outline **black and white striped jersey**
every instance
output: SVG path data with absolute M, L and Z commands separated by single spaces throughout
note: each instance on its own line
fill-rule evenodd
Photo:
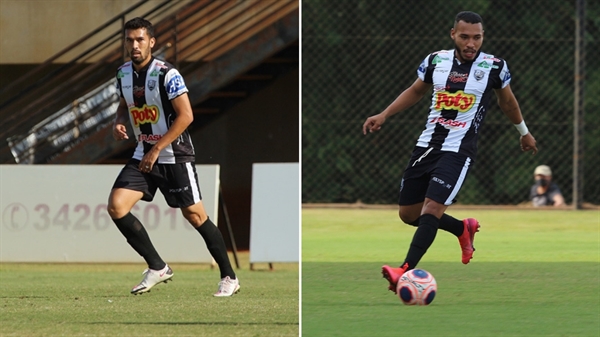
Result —
M 137 72 L 133 69 L 131 60 L 117 69 L 117 87 L 127 104 L 131 124 L 138 144 L 133 155 L 134 159 L 141 160 L 144 154 L 148 152 L 151 148 L 168 130 L 176 117 L 176 113 L 170 101 L 188 91 L 182 76 L 171 64 L 153 57 L 147 66 Z M 186 130 L 173 142 L 160 152 L 157 163 L 162 164 L 169 164 L 195 161 L 195 153 L 189 132 Z
M 432 147 L 440 150 L 461 153 L 475 159 L 477 148 L 478 132 L 490 103 L 493 89 L 505 88 L 510 83 L 511 77 L 506 62 L 502 59 L 480 51 L 473 62 L 462 63 L 454 56 L 454 50 L 442 50 L 428 55 L 421 64 L 417 71 L 418 77 L 425 82 L 433 85 L 432 101 L 425 129 L 418 138 L 417 147 Z

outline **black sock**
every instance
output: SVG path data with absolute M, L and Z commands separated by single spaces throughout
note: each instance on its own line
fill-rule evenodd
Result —
M 218 265 L 221 273 L 221 278 L 228 276 L 232 279 L 237 278 L 230 263 L 230 262 L 224 240 L 222 235 L 218 228 L 214 225 L 210 219 L 207 219 L 201 226 L 196 228 L 203 238 L 210 253 Z
M 149 268 L 155 270 L 160 270 L 164 268 L 166 264 L 161 258 L 155 249 L 145 229 L 139 220 L 132 214 L 129 213 L 120 219 L 112 219 L 120 231 L 125 237 L 127 241 L 136 252 L 142 256 L 147 263 Z
M 413 237 L 405 262 L 408 263 L 408 270 L 415 268 L 420 260 L 434 241 L 440 221 L 433 214 L 424 214 L 419 217 L 419 225 Z
M 441 229 L 449 232 L 453 234 L 458 237 L 463 233 L 464 229 L 464 225 L 462 220 L 459 220 L 455 218 L 444 213 L 440 219 L 439 224 L 439 229 Z

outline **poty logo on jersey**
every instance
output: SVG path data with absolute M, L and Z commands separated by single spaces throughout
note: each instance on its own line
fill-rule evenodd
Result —
M 137 127 L 141 124 L 151 123 L 155 124 L 159 118 L 159 111 L 158 107 L 153 105 L 151 107 L 145 104 L 140 108 L 135 107 L 130 109 L 131 117 L 132 117 L 133 125 Z
M 443 117 L 435 117 L 429 122 L 432 123 L 436 123 L 441 125 L 444 126 L 452 128 L 462 128 L 466 127 L 467 123 L 465 122 L 460 122 L 455 120 L 442 118 Z
M 469 74 L 467 73 L 461 73 L 454 71 L 449 73 L 449 80 L 454 83 L 465 82 L 467 81 Z
M 167 85 L 167 93 L 170 95 L 176 94 L 176 93 L 185 88 L 185 84 L 183 79 L 180 75 L 176 75 L 170 79 Z
M 457 110 L 460 112 L 465 112 L 471 109 L 475 102 L 476 96 L 472 94 L 468 94 L 461 90 L 460 90 L 455 93 L 451 93 L 444 91 L 436 92 L 434 95 L 436 101 L 435 106 L 435 110 Z

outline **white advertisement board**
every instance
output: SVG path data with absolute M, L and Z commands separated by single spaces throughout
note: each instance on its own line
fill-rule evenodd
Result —
M 299 262 L 300 214 L 299 175 L 299 163 L 257 163 L 253 164 L 250 239 L 250 263 L 263 262 Z
M 0 230 L 0 262 L 141 262 L 145 261 L 130 246 L 111 220 L 106 210 L 107 201 L 113 183 L 121 169 L 122 165 L 0 165 L 0 208 L 2 219 Z M 156 249 L 166 262 L 209 263 L 213 261 L 200 234 L 185 219 L 179 209 L 170 208 L 158 190 L 153 202 L 139 202 L 132 211 L 145 227 Z M 209 216 L 216 224 L 218 212 L 219 165 L 196 165 L 204 205 Z

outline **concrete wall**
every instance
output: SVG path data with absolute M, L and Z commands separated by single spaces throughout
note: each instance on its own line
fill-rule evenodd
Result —
M 194 136 L 198 164 L 219 164 L 221 168 L 221 181 L 238 248 L 245 249 L 249 248 L 252 163 L 269 162 L 299 162 L 299 71 L 295 70 L 283 76 L 268 87 L 255 94 L 212 122 Z M 137 2 L 137 0 L 0 0 L 0 87 L 54 54 Z M 125 19 L 140 15 L 161 2 L 153 0 Z M 220 224 L 222 231 L 227 227 Z M 221 223 L 225 217 L 220 216 Z M 225 241 L 229 244 L 227 236 Z
M 245 100 L 198 132 L 193 135 L 197 164 L 219 164 L 221 168 L 221 185 L 233 228 L 238 249 L 249 249 L 251 207 L 252 163 L 299 162 L 299 73 L 297 69 L 277 79 L 274 83 Z M 219 226 L 226 236 L 225 242 L 229 244 L 228 234 L 224 222 L 224 216 L 219 216 L 220 222 Z
M 104 23 L 133 5 L 140 0 L 1 0 L 0 5 L 0 64 L 7 64 L 40 63 L 58 52 Z M 91 41 L 84 43 L 82 47 L 89 47 L 98 41 Z M 108 29 L 118 30 L 121 25 L 117 24 Z M 149 1 L 155 5 L 161 1 Z M 144 9 L 150 6 L 144 5 Z M 136 13 L 142 14 L 140 10 Z M 62 59 L 57 62 L 65 61 Z

